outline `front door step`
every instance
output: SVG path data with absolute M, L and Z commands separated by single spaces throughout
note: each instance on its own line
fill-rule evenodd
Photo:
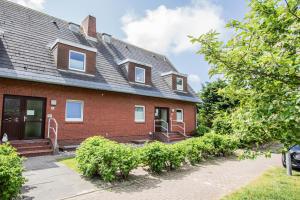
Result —
M 181 134 L 176 132 L 172 132 L 167 135 L 169 135 L 169 139 L 166 135 L 166 133 L 162 132 L 155 132 L 154 134 L 154 138 L 159 141 L 169 143 L 181 141 L 186 139 L 186 137 L 185 136 Z
M 20 156 L 30 157 L 46 155 L 52 155 L 54 151 L 53 150 L 51 141 L 48 139 L 37 139 L 35 140 L 19 140 L 9 141 L 12 146 L 16 148 Z

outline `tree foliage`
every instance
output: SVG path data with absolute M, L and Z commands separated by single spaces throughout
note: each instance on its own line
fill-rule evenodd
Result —
M 219 129 L 222 123 L 226 123 L 218 116 L 224 116 L 227 112 L 231 112 L 232 109 L 238 105 L 238 101 L 232 100 L 219 92 L 227 86 L 224 80 L 219 79 L 212 82 L 207 83 L 202 86 L 202 90 L 200 91 L 199 96 L 201 99 L 201 103 L 199 104 L 198 125 L 198 134 L 202 135 L 207 132 L 208 132 L 212 129 Z M 230 127 L 226 127 L 226 132 L 230 132 Z M 220 133 L 220 130 L 216 131 Z
M 222 74 L 229 84 L 223 90 L 223 94 L 229 97 L 240 101 L 240 105 L 228 118 L 232 127 L 233 132 L 238 135 L 246 142 L 254 142 L 260 144 L 266 141 L 276 140 L 288 145 L 300 142 L 300 47 L 300 21 L 299 0 L 250 0 L 249 5 L 250 9 L 243 21 L 231 20 L 226 27 L 233 30 L 235 34 L 225 43 L 218 40 L 218 33 L 212 31 L 197 38 L 191 38 L 192 43 L 200 43 L 201 47 L 198 53 L 203 54 L 211 66 L 210 75 Z

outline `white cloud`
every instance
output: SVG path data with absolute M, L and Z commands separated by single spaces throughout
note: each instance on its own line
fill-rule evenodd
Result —
M 27 7 L 38 10 L 42 10 L 44 8 L 43 6 L 45 2 L 45 0 L 9 0 L 11 1 Z
M 122 17 L 122 30 L 125 32 L 126 36 L 125 40 L 129 42 L 148 49 L 163 53 L 178 53 L 189 50 L 193 50 L 196 47 L 190 43 L 188 35 L 197 36 L 207 32 L 212 29 L 222 32 L 225 23 L 221 17 L 221 8 L 211 3 L 207 0 L 198 1 L 194 1 L 188 5 L 183 7 L 179 7 L 172 9 L 162 5 L 153 10 L 146 10 L 145 16 L 139 18 L 132 12 L 128 13 Z
M 201 82 L 201 80 L 199 76 L 195 74 L 190 74 L 188 77 L 188 81 L 192 84 L 200 84 Z

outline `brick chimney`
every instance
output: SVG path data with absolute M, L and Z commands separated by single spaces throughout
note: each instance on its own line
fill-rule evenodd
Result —
M 93 16 L 89 15 L 82 21 L 81 26 L 82 27 L 84 32 L 86 35 L 87 36 L 93 38 L 97 38 L 96 22 L 96 18 Z

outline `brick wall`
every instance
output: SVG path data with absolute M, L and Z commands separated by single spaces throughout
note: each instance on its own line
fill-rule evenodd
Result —
M 128 141 L 134 139 L 149 138 L 149 132 L 153 131 L 154 107 L 166 107 L 170 108 L 170 117 L 176 120 L 176 108 L 180 108 L 184 110 L 184 120 L 186 123 L 186 130 L 190 135 L 195 129 L 195 124 L 196 108 L 194 103 L 157 98 L 111 92 L 91 90 L 79 88 L 53 85 L 32 82 L 4 79 L 0 78 L 0 117 L 2 117 L 3 94 L 42 97 L 47 98 L 47 103 L 46 114 L 52 114 L 57 120 L 59 124 L 59 143 L 71 143 L 75 141 L 80 141 L 88 137 L 95 135 L 100 135 L 120 141 Z M 80 100 L 84 100 L 84 121 L 77 123 L 65 122 L 65 105 L 67 99 Z M 134 109 L 135 105 L 144 105 L 146 110 L 145 123 L 134 123 Z M 57 100 L 57 106 L 52 111 L 50 103 L 51 100 Z

